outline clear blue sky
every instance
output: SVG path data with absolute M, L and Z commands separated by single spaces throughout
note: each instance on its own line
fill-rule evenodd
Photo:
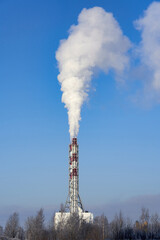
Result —
M 83 0 L 79 1 L 49 0 L 0 0 L 0 209 L 29 208 L 36 209 L 42 207 L 46 208 L 57 209 L 61 202 L 65 202 L 68 192 L 68 150 L 69 138 L 67 112 L 61 101 L 61 95 L 60 86 L 57 80 L 58 70 L 55 55 L 60 40 L 67 37 L 67 32 L 70 26 L 77 23 L 77 17 L 82 9 L 97 6 L 103 7 L 107 11 L 112 12 L 124 32 L 134 44 L 140 42 L 140 33 L 133 27 L 133 21 L 139 18 L 152 1 L 148 0 Z M 128 87 L 124 89 L 116 86 L 113 76 L 100 73 L 93 81 L 93 85 L 88 102 L 83 107 L 78 139 L 80 151 L 80 192 L 84 205 L 89 209 L 108 204 L 114 201 L 125 201 L 133 197 L 160 194 L 159 188 L 160 184 L 160 163 L 159 159 L 160 153 L 159 141 L 160 137 L 160 105 L 155 105 L 150 108 L 146 108 L 131 101 L 132 90 Z

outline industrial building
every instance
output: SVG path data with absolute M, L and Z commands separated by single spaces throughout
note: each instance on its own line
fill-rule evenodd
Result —
M 69 146 L 69 191 L 67 199 L 65 206 L 65 211 L 63 212 L 60 211 L 60 212 L 55 213 L 55 220 L 54 218 L 55 223 L 55 227 L 57 227 L 60 222 L 61 222 L 65 223 L 72 214 L 77 214 L 81 220 L 85 220 L 88 223 L 92 223 L 93 221 L 93 214 L 89 212 L 84 210 L 83 206 L 79 193 L 79 147 L 77 143 L 77 138 L 73 138 L 71 143 Z

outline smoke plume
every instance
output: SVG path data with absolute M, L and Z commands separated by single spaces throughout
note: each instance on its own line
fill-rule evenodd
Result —
M 62 101 L 65 105 L 68 111 L 69 127 L 70 137 L 76 137 L 79 130 L 79 122 L 81 118 L 81 108 L 88 95 L 91 80 L 95 68 L 103 71 L 107 74 L 109 70 L 114 70 L 117 75 L 122 74 L 129 61 L 127 52 L 130 47 L 130 43 L 127 37 L 124 36 L 117 21 L 114 18 L 112 14 L 107 12 L 102 8 L 98 7 L 95 7 L 90 9 L 83 9 L 78 18 L 78 24 L 70 27 L 68 39 L 62 40 L 56 54 L 56 60 L 57 58 L 60 73 L 58 79 L 61 85 L 62 95 Z
M 146 89 L 147 89 L 149 95 L 155 98 L 160 95 L 160 42 L 160 2 L 153 2 L 144 13 L 144 16 L 135 22 L 136 28 L 141 31 L 141 37 L 142 39 L 139 48 L 141 63 L 147 67 L 150 72 L 151 77 L 150 75 L 149 81 L 147 81 Z

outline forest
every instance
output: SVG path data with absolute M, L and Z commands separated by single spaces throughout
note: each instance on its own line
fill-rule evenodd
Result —
M 75 214 L 70 217 L 64 224 L 63 220 L 55 229 L 54 222 L 54 214 L 50 221 L 46 223 L 43 209 L 40 209 L 35 216 L 28 217 L 25 222 L 23 227 L 20 225 L 19 214 L 15 212 L 8 219 L 4 227 L 0 226 L 0 240 L 12 240 L 10 239 L 19 240 L 120 240 L 143 239 L 141 240 L 150 239 L 160 239 L 160 219 L 158 213 L 151 215 L 149 214 L 149 210 L 146 208 L 142 208 L 141 213 L 138 220 L 133 221 L 129 218 L 125 218 L 121 211 L 117 214 L 115 216 L 113 220 L 109 222 L 107 216 L 103 215 L 95 217 L 93 223 L 87 223 L 81 219 Z

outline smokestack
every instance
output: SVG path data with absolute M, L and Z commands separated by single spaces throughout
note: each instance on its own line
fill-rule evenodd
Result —
M 65 206 L 65 211 L 62 211 L 55 213 L 54 224 L 55 222 L 55 227 L 57 228 L 59 223 L 63 222 L 64 225 L 70 217 L 72 215 L 76 213 L 79 217 L 81 219 L 89 223 L 92 223 L 93 221 L 93 214 L 87 211 L 84 211 L 84 210 L 81 199 L 79 193 L 79 147 L 77 143 L 77 139 L 78 138 L 74 137 L 69 145 L 69 191 L 67 199 Z
M 66 206 L 68 206 L 70 211 L 70 213 L 79 213 L 79 211 L 84 212 L 83 206 L 80 198 L 79 191 L 79 153 L 78 149 L 79 147 L 77 143 L 77 138 L 72 138 L 72 142 L 69 146 L 69 194 L 68 199 L 66 203 Z
M 59 72 L 58 79 L 61 85 L 62 97 L 62 101 L 65 105 L 68 111 L 69 128 L 71 143 L 69 146 L 69 194 L 65 205 L 69 210 L 69 212 L 62 213 L 55 213 L 55 225 L 59 223 L 62 219 L 66 220 L 72 214 L 77 212 L 80 218 L 88 222 L 93 222 L 93 213 L 85 212 L 79 194 L 79 162 L 77 138 L 79 130 L 79 122 L 81 119 L 81 108 L 84 102 L 86 101 L 91 84 L 91 80 L 94 74 L 97 69 L 106 73 L 106 74 L 111 70 L 115 72 L 115 74 L 121 78 L 122 74 L 129 62 L 128 51 L 131 46 L 129 39 L 124 35 L 118 23 L 111 13 L 106 12 L 102 7 L 96 7 L 88 9 L 83 9 L 78 17 L 78 25 L 72 25 L 70 29 L 68 38 L 62 41 L 56 53 L 56 58 L 58 62 Z

